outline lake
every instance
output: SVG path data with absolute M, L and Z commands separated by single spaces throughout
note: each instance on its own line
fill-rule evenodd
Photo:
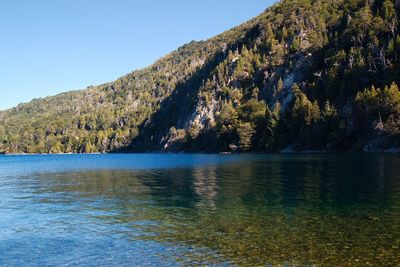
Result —
M 294 266 L 400 266 L 400 155 L 200 155 L 150 154 L 126 155 L 112 154 L 108 155 L 68 155 L 0 156 L 0 266 L 77 266 L 191 266 L 196 265 L 231 266 L 279 265 Z

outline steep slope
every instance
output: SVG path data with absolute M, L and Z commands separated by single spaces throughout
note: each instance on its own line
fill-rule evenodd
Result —
M 217 43 L 209 42 L 193 42 L 172 53 L 144 70 L 136 71 L 121 78 L 114 82 L 89 88 L 85 90 L 66 93 L 42 99 L 36 99 L 31 102 L 0 113 L 0 135 L 2 139 L 0 149 L 8 153 L 24 152 L 28 153 L 93 152 L 101 152 L 112 151 L 128 144 L 138 133 L 138 126 L 146 120 L 175 89 L 178 84 L 182 82 L 203 66 L 210 55 L 218 48 Z
M 400 1 L 388 0 L 301 0 L 285 0 L 276 4 L 255 19 L 207 41 L 190 43 L 143 70 L 134 72 L 112 83 L 34 101 L 0 113 L 0 150 L 9 153 L 18 152 L 41 153 L 78 152 L 141 151 L 269 151 L 317 149 L 322 150 L 359 150 L 370 151 L 393 150 L 400 145 L 400 92 L 396 84 L 400 82 L 399 56 L 400 52 L 400 36 L 398 32 Z

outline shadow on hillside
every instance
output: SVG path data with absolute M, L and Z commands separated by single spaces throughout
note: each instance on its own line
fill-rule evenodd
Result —
M 224 51 L 220 50 L 206 62 L 204 66 L 197 71 L 190 77 L 179 84 L 171 95 L 162 101 L 159 109 L 147 120 L 142 123 L 139 127 L 140 132 L 139 136 L 132 140 L 131 144 L 117 150 L 111 152 L 115 153 L 144 152 L 160 151 L 163 150 L 163 140 L 168 134 L 172 126 L 178 129 L 185 128 L 185 124 L 192 114 L 198 100 L 198 94 L 201 87 L 207 78 L 211 77 L 215 68 L 227 58 L 229 50 L 233 51 L 244 45 L 253 46 L 255 38 L 260 35 L 260 27 L 257 25 L 247 30 L 245 34 L 229 45 Z M 228 39 L 224 41 L 229 43 Z
M 205 65 L 186 80 L 177 85 L 173 93 L 162 102 L 158 111 L 153 114 L 150 119 L 142 123 L 139 128 L 140 132 L 139 136 L 133 140 L 130 145 L 113 151 L 115 153 L 140 152 L 144 152 L 159 151 L 163 149 L 162 144 L 163 139 L 169 132 L 172 126 L 178 129 L 184 127 L 184 124 L 192 113 L 198 99 L 198 93 L 205 79 L 211 75 L 215 67 L 228 57 L 226 52 L 218 51 L 211 59 L 207 61 Z

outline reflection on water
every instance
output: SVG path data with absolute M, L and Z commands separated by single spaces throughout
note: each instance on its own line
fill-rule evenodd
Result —
M 185 155 L 186 163 L 168 168 L 165 161 L 161 167 L 155 164 L 147 168 L 126 168 L 126 161 L 120 169 L 117 164 L 107 167 L 107 155 L 96 168 L 90 158 L 80 158 L 87 163 L 88 169 L 55 171 L 35 169 L 34 173 L 22 172 L 0 176 L 0 252 L 0 264 L 19 265 L 23 264 L 44 265 L 64 264 L 69 265 L 171 265 L 240 265 L 244 266 L 263 265 L 384 266 L 398 266 L 400 262 L 400 177 L 397 170 L 400 160 L 399 156 L 367 155 L 331 156 L 326 155 L 280 156 L 211 156 L 212 160 L 201 160 L 202 164 L 186 164 L 197 156 Z M 141 161 L 140 156 L 136 156 L 135 161 Z

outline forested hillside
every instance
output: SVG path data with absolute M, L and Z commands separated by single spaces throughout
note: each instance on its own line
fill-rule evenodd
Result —
M 325 150 L 330 151 L 396 151 L 400 146 L 400 75 L 400 36 L 398 30 L 400 10 L 400 0 L 283 0 L 249 22 L 206 41 L 190 43 L 161 59 L 148 68 L 131 73 L 111 83 L 37 100 L 0 113 L 0 151 L 7 153 L 64 153 L 170 151 L 220 152 Z

